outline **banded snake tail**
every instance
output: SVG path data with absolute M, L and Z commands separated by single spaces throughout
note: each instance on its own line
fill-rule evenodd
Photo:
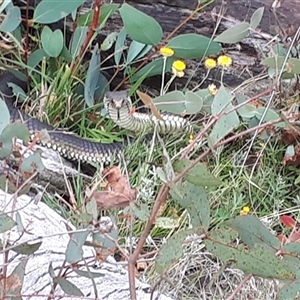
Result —
M 60 131 L 49 125 L 27 115 L 14 106 L 14 102 L 17 100 L 10 87 L 9 84 L 12 83 L 20 87 L 27 93 L 27 83 L 23 81 L 9 72 L 5 72 L 0 77 L 0 97 L 5 101 L 10 113 L 11 118 L 11 122 L 20 121 L 24 122 L 28 128 L 31 134 L 33 134 L 44 129 L 47 129 L 50 139 L 46 142 L 41 140 L 40 144 L 56 151 L 63 157 L 73 161 L 94 162 L 104 164 L 110 163 L 114 158 L 122 153 L 124 144 L 115 142 L 107 144 L 88 140 L 69 133 Z M 104 104 L 111 119 L 119 126 L 134 131 L 145 131 L 154 130 L 154 126 L 161 133 L 172 133 L 176 132 L 189 133 L 192 128 L 190 123 L 182 117 L 168 114 L 162 114 L 164 121 L 159 120 L 155 117 L 151 115 L 140 113 L 131 113 L 131 101 L 126 91 L 108 92 L 104 98 Z

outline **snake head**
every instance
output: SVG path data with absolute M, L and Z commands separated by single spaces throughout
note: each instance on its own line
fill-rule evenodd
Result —
M 130 98 L 128 94 L 128 91 L 123 90 L 121 91 L 111 92 L 107 92 L 104 97 L 104 104 L 106 108 L 111 108 L 119 110 L 120 109 L 126 107 L 126 108 L 131 107 L 131 102 Z

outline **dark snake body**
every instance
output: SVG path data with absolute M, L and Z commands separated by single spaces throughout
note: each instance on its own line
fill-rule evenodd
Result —
M 14 103 L 17 99 L 8 83 L 12 83 L 18 86 L 27 92 L 27 83 L 18 78 L 11 73 L 6 72 L 0 76 L 0 93 L 5 101 L 10 113 L 11 122 L 21 121 L 25 123 L 33 137 L 39 131 L 46 129 L 49 135 L 50 139 L 39 139 L 38 142 L 42 145 L 57 151 L 61 156 L 74 161 L 91 162 L 108 164 L 113 161 L 119 158 L 123 149 L 123 144 L 117 142 L 106 144 L 92 141 L 58 130 L 53 127 L 27 115 L 15 107 Z M 111 119 L 119 126 L 135 132 L 145 132 L 169 133 L 176 134 L 174 133 L 188 134 L 192 132 L 192 126 L 187 120 L 179 116 L 168 114 L 161 114 L 161 120 L 152 115 L 137 112 L 131 113 L 132 104 L 131 100 L 126 91 L 107 93 L 104 98 L 104 105 Z
M 5 101 L 10 113 L 11 122 L 21 121 L 25 123 L 31 134 L 38 132 L 46 128 L 50 137 L 49 141 L 40 140 L 40 144 L 56 151 L 62 156 L 68 159 L 75 161 L 103 163 L 108 163 L 121 154 L 123 149 L 123 144 L 115 142 L 113 143 L 105 144 L 98 142 L 90 141 L 71 134 L 56 130 L 55 128 L 34 118 L 32 118 L 15 107 L 14 105 L 16 98 L 8 84 L 12 83 L 18 86 L 27 92 L 27 83 L 18 78 L 11 73 L 6 72 L 0 76 L 0 97 Z

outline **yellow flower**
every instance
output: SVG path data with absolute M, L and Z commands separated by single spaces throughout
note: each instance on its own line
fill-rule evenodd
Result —
M 179 77 L 183 77 L 184 75 L 184 70 L 186 69 L 186 65 L 185 62 L 184 62 L 180 60 L 175 60 L 172 65 L 172 71 L 175 76 Z
M 222 55 L 218 57 L 217 61 L 219 66 L 224 67 L 228 67 L 232 64 L 232 60 L 230 56 L 224 55 Z
M 211 84 L 208 86 L 208 90 L 211 95 L 216 95 L 218 91 L 218 88 L 215 86 L 217 85 Z
M 192 143 L 194 139 L 194 135 L 192 134 L 190 134 L 189 139 L 189 143 Z
M 204 64 L 207 69 L 212 69 L 216 67 L 217 63 L 215 59 L 211 58 L 207 58 L 204 63 Z
M 244 206 L 242 210 L 240 211 L 240 215 L 246 215 L 250 212 L 250 208 L 248 206 Z
M 169 57 L 174 55 L 174 50 L 168 47 L 164 47 L 160 48 L 160 52 L 162 56 L 163 55 L 165 57 Z

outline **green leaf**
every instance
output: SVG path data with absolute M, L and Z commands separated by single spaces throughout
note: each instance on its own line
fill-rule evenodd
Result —
M 45 52 L 51 57 L 58 57 L 62 50 L 64 45 L 64 40 L 62 32 L 58 29 L 53 32 L 48 26 L 45 26 L 42 31 L 41 38 L 42 46 Z
M 123 48 L 125 44 L 126 36 L 127 34 L 125 29 L 123 28 L 119 34 L 116 41 L 115 45 L 114 54 L 114 58 L 116 65 L 119 65 L 120 62 L 123 54 Z
M 209 140 L 210 146 L 213 146 L 214 144 L 222 139 L 235 129 L 240 125 L 240 122 L 237 113 L 233 110 L 231 113 L 224 115 L 221 116 L 215 124 L 209 136 Z M 229 104 L 225 110 L 225 111 L 229 111 L 233 108 L 232 104 Z
M 181 58 L 186 59 L 191 59 L 202 58 L 205 56 L 216 54 L 221 52 L 222 49 L 219 43 L 215 42 L 208 38 L 204 36 L 192 33 L 187 34 L 183 34 L 173 38 L 168 42 L 167 46 L 173 49 L 175 53 L 174 55 Z
M 73 233 L 70 236 L 70 240 L 67 246 L 66 252 L 65 253 L 66 257 L 66 261 L 70 263 L 74 263 L 80 261 L 82 258 L 83 252 L 82 247 L 84 244 L 89 234 L 89 230 L 82 230 L 81 228 L 81 231 Z
M 240 124 L 239 119 L 235 110 L 227 114 L 228 111 L 232 110 L 233 106 L 231 103 L 231 99 L 232 97 L 230 93 L 222 86 L 221 86 L 212 103 L 211 110 L 213 115 L 215 116 L 219 115 L 220 116 L 218 120 L 215 124 L 209 136 L 209 141 L 212 147 L 215 143 L 223 138 L 227 135 Z
M 53 0 L 42 0 L 36 7 L 34 11 L 34 15 L 33 18 L 34 22 L 42 24 L 47 24 L 54 23 L 62 19 L 74 11 L 86 1 L 87 0 L 66 0 L 58 2 L 55 2 L 55 6 Z
M 38 49 L 36 50 L 30 54 L 28 61 L 28 66 L 32 68 L 33 69 L 42 61 L 44 57 L 49 57 L 49 55 L 43 50 L 45 49 Z
M 157 75 L 161 75 L 163 71 L 163 58 L 159 58 L 157 59 L 152 61 L 141 69 L 132 75 L 131 79 L 134 83 L 136 81 L 146 73 L 148 73 L 147 77 L 149 77 Z M 174 57 L 169 57 L 168 59 L 167 57 L 166 63 L 165 72 L 167 72 L 171 70 L 172 63 L 174 62 L 176 58 Z
M 256 108 L 255 106 L 250 104 L 247 104 L 243 106 L 238 109 L 237 110 L 238 114 L 243 118 L 251 118 L 255 116 L 256 114 Z
M 85 100 L 86 104 L 90 107 L 94 105 L 95 94 L 98 94 L 97 97 L 101 97 L 107 91 L 108 87 L 106 78 L 99 72 L 100 64 L 100 55 L 98 47 L 97 43 L 93 50 L 92 57 L 90 61 L 85 82 L 84 92 Z
M 96 200 L 92 198 L 92 199 L 85 204 L 85 209 L 88 215 L 92 216 L 92 220 L 97 221 L 98 213 L 97 205 Z M 86 227 L 89 224 L 85 224 Z M 81 224 L 83 225 L 82 222 Z
M 274 254 L 280 247 L 280 243 L 278 239 L 261 223 L 259 219 L 252 215 L 240 216 L 226 222 L 225 225 L 237 231 L 242 241 L 247 244 L 252 249 L 256 244 L 260 244 L 265 247 L 268 251 L 272 251 Z
M 0 189 L 3 190 L 4 190 L 11 194 L 15 192 L 17 190 L 17 186 L 12 182 L 10 182 L 7 178 L 6 174 L 0 174 Z M 5 159 L 5 156 L 2 156 L 1 149 L 0 150 L 0 157 L 4 157 Z
M 8 10 L 6 15 L 0 26 L 0 31 L 7 32 L 13 32 L 20 24 L 22 19 L 21 16 L 20 8 L 16 6 L 14 6 L 9 9 Z
M 95 278 L 104 277 L 105 275 L 105 274 L 94 272 L 90 272 L 81 270 L 74 268 L 73 271 L 81 277 L 91 278 Z
M 77 288 L 74 284 L 67 280 L 63 278 L 59 277 L 54 277 L 53 280 L 54 283 L 58 284 L 61 288 L 67 295 L 71 295 L 83 297 L 84 295 L 79 288 Z
M 252 248 L 244 247 L 246 246 L 241 245 L 236 249 L 231 246 L 225 245 L 215 241 L 211 240 L 205 240 L 205 244 L 208 250 L 223 261 L 226 262 L 230 262 L 234 267 L 239 269 L 248 274 L 265 278 L 291 280 L 295 279 L 295 275 L 294 271 L 290 269 L 290 266 L 279 258 L 275 256 L 274 252 L 267 251 L 262 245 L 256 245 Z
M 114 227 L 110 232 L 105 235 L 104 235 L 101 233 L 93 233 L 92 235 L 93 241 L 96 241 L 98 245 L 100 245 L 104 248 L 109 251 L 115 249 L 115 241 L 119 239 L 118 232 L 119 232 L 118 230 L 117 223 L 115 219 L 111 217 L 111 219 L 115 226 Z
M 4 158 L 8 156 L 12 151 L 13 147 L 12 138 L 16 137 L 23 140 L 24 142 L 28 142 L 30 137 L 30 134 L 28 129 L 25 124 L 19 123 L 21 122 L 15 122 L 17 123 L 10 124 L 5 127 L 0 137 L 0 158 Z
M 288 64 L 289 72 L 293 74 L 300 74 L 300 60 L 296 58 L 291 58 L 288 60 Z
M 15 246 L 14 245 L 12 250 L 18 253 L 19 254 L 27 255 L 31 255 L 32 254 L 38 250 L 42 243 L 43 242 L 39 242 L 31 244 L 25 243 Z
M 70 48 L 70 51 L 72 55 L 74 58 L 78 56 L 80 52 L 81 47 L 83 44 L 86 38 L 88 30 L 88 27 L 86 26 L 80 26 L 76 28 L 74 33 L 73 36 Z
M 280 119 L 280 117 L 274 110 L 270 109 L 268 109 L 268 110 L 264 117 L 263 122 L 275 121 L 276 120 Z M 256 109 L 255 117 L 256 116 L 260 121 L 262 117 L 266 108 L 262 107 L 260 107 Z M 284 128 L 286 127 L 285 122 L 281 122 L 276 124 L 275 125 L 275 126 L 280 128 Z
M 126 62 L 127 65 L 131 63 L 132 61 L 136 59 L 136 60 L 142 57 L 152 49 L 152 46 L 147 45 L 134 41 L 132 41 L 128 50 L 128 52 Z
M 22 260 L 6 279 L 6 281 L 12 284 L 8 284 L 7 283 L 5 292 L 7 295 L 11 295 L 11 296 L 7 298 L 17 300 L 21 300 L 23 299 L 19 296 L 15 296 L 15 297 L 12 295 L 20 295 L 21 293 L 22 288 L 24 280 L 25 271 L 28 260 L 28 258 L 22 259 Z M 3 285 L 1 285 L 1 288 L 3 288 Z M 1 292 L 3 295 L 3 290 Z
M 24 142 L 28 142 L 30 138 L 30 133 L 26 125 L 20 122 L 16 122 L 12 124 L 9 124 L 3 131 L 1 137 L 3 141 L 6 141 L 11 140 L 16 137 L 24 141 Z
M 300 279 L 298 279 L 296 280 L 291 282 L 284 285 L 279 292 L 276 297 L 276 300 L 296 299 L 298 299 L 298 298 L 300 291 Z
M 182 255 L 182 244 L 185 238 L 189 235 L 193 234 L 194 230 L 190 229 L 188 230 L 184 230 L 177 232 L 169 238 L 165 245 L 164 243 L 160 249 L 155 261 L 155 268 L 158 273 L 161 274 L 170 269 L 170 267 L 172 264 L 177 262 L 178 260 Z
M 35 153 L 27 157 L 22 161 L 21 166 L 21 170 L 24 172 L 32 173 L 37 172 L 35 171 L 41 172 L 44 170 L 44 166 L 41 159 L 40 155 L 37 153 Z
M 16 224 L 16 222 L 6 214 L 5 213 L 1 213 L 3 214 L 0 214 L 0 233 L 3 233 L 13 228 Z
M 10 114 L 6 104 L 5 101 L 3 101 L 0 97 L 0 136 L 1 136 L 3 131 L 7 126 L 10 122 Z
M 275 57 L 270 57 L 265 59 L 261 61 L 261 64 L 269 67 L 270 68 L 277 70 L 279 70 L 284 66 L 285 58 L 286 60 L 285 56 L 273 56 Z
M 233 27 L 226 30 L 214 39 L 214 41 L 220 42 L 223 43 L 237 43 L 243 40 L 249 34 L 250 30 L 249 31 L 250 24 L 247 22 L 243 22 Z
M 101 51 L 106 51 L 110 49 L 114 43 L 117 37 L 117 33 L 115 32 L 110 33 L 107 37 L 106 35 L 106 37 L 101 45 Z
M 186 111 L 184 111 L 188 114 L 195 114 L 199 112 L 202 108 L 203 104 L 203 99 L 198 95 L 193 92 L 190 91 L 186 91 L 185 96 L 185 105 Z
M 173 91 L 165 94 L 154 99 L 153 98 L 153 102 L 157 107 L 160 110 L 176 114 L 180 114 L 184 113 L 186 109 L 185 102 L 185 96 L 182 92 L 177 90 L 178 91 Z
M 138 42 L 148 45 L 157 45 L 160 41 L 163 35 L 163 32 L 161 27 L 157 21 L 151 17 L 144 13 L 125 3 L 119 10 L 122 19 L 127 33 L 132 39 Z
M 130 208 L 135 216 L 140 220 L 146 222 L 149 220 L 150 215 L 150 211 L 148 205 L 144 203 L 139 203 L 138 207 L 135 203 L 131 203 L 130 206 Z
M 261 7 L 257 9 L 253 14 L 251 18 L 250 25 L 250 26 L 252 29 L 256 29 L 260 23 L 264 13 L 264 7 Z
M 300 243 L 292 242 L 290 243 L 288 243 L 283 246 L 283 250 L 289 252 L 293 254 L 300 255 Z
M 224 227 L 216 229 L 210 231 L 209 235 L 211 239 L 215 240 L 223 244 L 229 244 L 236 240 L 238 237 L 238 232 L 230 228 Z
M 211 109 L 213 117 L 214 116 L 216 116 L 223 112 L 228 105 L 231 101 L 232 97 L 231 93 L 228 92 L 222 84 L 218 92 L 215 96 L 213 101 Z
M 184 177 L 184 179 L 196 185 L 203 187 L 210 187 L 217 186 L 221 184 L 220 180 L 219 180 L 212 175 L 208 169 L 206 164 L 202 163 L 197 163 Z M 179 173 L 183 171 L 186 167 L 190 165 L 192 161 L 188 160 L 189 159 L 186 159 L 175 162 L 174 166 L 174 170 Z
M 208 230 L 210 222 L 210 206 L 205 189 L 203 187 L 195 185 L 187 181 L 183 181 L 185 182 L 178 183 L 172 186 L 170 192 L 171 196 L 183 207 L 188 211 L 193 228 L 201 228 L 205 232 Z

